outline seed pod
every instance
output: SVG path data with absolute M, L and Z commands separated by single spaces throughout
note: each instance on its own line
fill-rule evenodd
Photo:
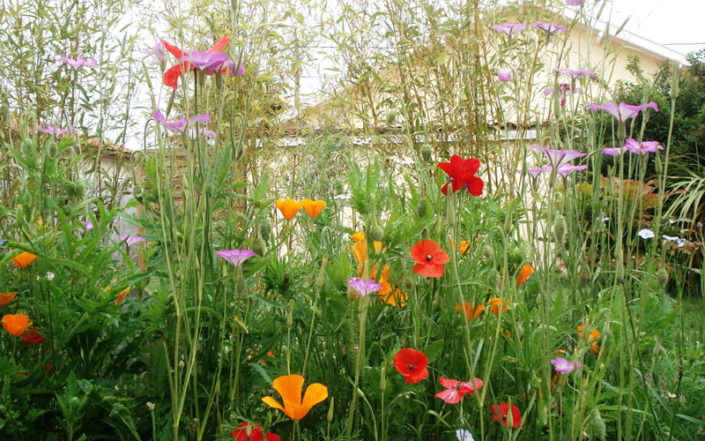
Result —
M 482 249 L 483 257 L 488 260 L 489 260 L 493 258 L 494 252 L 493 248 L 489 245 L 487 244 L 483 246 L 483 251 Z
M 422 158 L 427 162 L 430 162 L 432 158 L 432 146 L 427 143 L 426 143 L 422 146 L 421 151 Z
M 565 219 L 562 215 L 558 215 L 554 220 L 554 231 L 555 239 L 558 243 L 562 244 L 566 242 L 567 236 L 567 224 Z
M 424 218 L 427 212 L 427 201 L 424 199 L 420 199 L 417 205 L 416 210 L 417 214 L 420 218 Z
M 266 252 L 267 246 L 266 248 L 266 243 L 262 237 L 258 237 L 253 241 L 252 250 L 254 252 L 259 256 L 263 256 Z
M 397 114 L 395 110 L 390 110 L 386 115 L 386 122 L 387 126 L 392 126 L 396 120 Z
M 261 223 L 259 228 L 261 236 L 265 241 L 269 240 L 271 231 L 272 229 L 271 224 L 267 221 L 266 220 Z
M 381 241 L 384 237 L 384 231 L 381 226 L 377 225 L 375 225 L 370 229 L 369 233 L 370 239 L 373 241 Z
M 660 285 L 664 286 L 668 283 L 669 277 L 668 271 L 664 268 L 660 268 L 657 272 L 657 279 Z

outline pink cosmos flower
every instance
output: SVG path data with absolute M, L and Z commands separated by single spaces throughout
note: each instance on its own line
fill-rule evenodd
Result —
M 137 236 L 120 235 L 119 238 L 121 241 L 125 240 L 128 247 L 134 244 L 141 242 L 145 242 L 147 241 L 144 237 L 138 236 Z
M 80 56 L 75 59 L 68 58 L 63 54 L 57 61 L 66 63 L 74 69 L 78 69 L 82 67 L 97 67 L 97 60 L 93 59 L 91 60 L 87 60 Z
M 439 381 L 442 386 L 446 388 L 446 390 L 442 391 L 435 395 L 436 398 L 440 398 L 445 402 L 451 404 L 456 404 L 467 394 L 472 394 L 483 387 L 483 382 L 481 379 L 477 378 L 467 382 L 461 382 L 457 380 L 450 379 L 446 379 L 440 376 Z
M 560 357 L 555 358 L 557 359 L 552 359 L 551 363 L 554 367 L 556 372 L 560 374 L 564 374 L 569 373 L 577 369 L 580 369 L 582 365 L 579 361 L 569 361 Z
M 565 26 L 553 23 L 547 22 L 535 22 L 532 26 L 536 29 L 541 29 L 549 34 L 553 34 L 557 32 L 564 31 L 566 30 Z
M 378 292 L 382 285 L 377 283 L 373 279 L 365 280 L 358 278 L 352 278 L 347 280 L 347 285 L 357 292 L 361 298 L 364 298 L 370 294 L 374 292 Z
M 596 77 L 595 73 L 589 70 L 585 69 L 579 69 L 559 68 L 554 68 L 552 71 L 564 74 L 569 75 L 573 78 L 576 78 L 580 76 L 585 76 L 583 75 L 589 76 L 594 79 Z
M 608 102 L 602 105 L 592 104 L 588 104 L 588 109 L 592 111 L 599 110 L 604 110 L 621 122 L 626 122 L 626 120 L 637 116 L 640 111 L 650 108 L 657 112 L 659 111 L 657 104 L 655 102 L 651 102 L 640 105 L 632 105 L 622 102 L 618 105 L 612 102 Z
M 190 126 L 197 123 L 201 123 L 210 122 L 211 120 L 208 114 L 201 114 L 193 116 L 187 119 L 185 117 L 175 121 L 168 122 L 163 115 L 160 110 L 155 110 L 153 114 L 152 113 L 152 118 L 159 122 L 168 130 L 174 133 L 183 133 L 186 126 Z
M 510 36 L 515 33 L 519 33 L 528 27 L 528 24 L 524 23 L 518 23 L 514 24 L 501 24 L 493 25 L 491 28 L 500 34 L 505 34 Z
M 256 255 L 253 251 L 246 249 L 238 250 L 240 249 L 232 249 L 230 250 L 219 250 L 215 251 L 215 254 L 222 258 L 226 260 L 234 266 L 237 267 L 241 266 L 246 260 Z
M 506 82 L 510 82 L 512 78 L 512 72 L 509 70 L 502 70 L 504 71 L 499 71 L 497 72 L 497 76 L 501 81 Z

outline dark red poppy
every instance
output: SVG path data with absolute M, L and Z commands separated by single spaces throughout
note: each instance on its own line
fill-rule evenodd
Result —
M 505 402 L 498 405 L 490 405 L 493 412 L 492 418 L 499 422 L 501 422 L 505 427 L 509 427 L 508 415 L 510 407 L 510 404 Z M 511 403 L 511 409 L 512 427 L 517 428 L 521 426 L 521 414 L 519 408 L 515 405 Z
M 237 441 L 264 441 L 265 439 L 262 432 L 262 427 L 256 424 L 247 422 L 243 422 L 238 425 L 238 428 L 234 429 L 232 433 L 233 438 Z M 277 435 L 268 431 L 266 434 L 266 441 L 281 441 L 281 438 Z
M 469 158 L 464 160 L 457 155 L 453 155 L 447 163 L 439 163 L 438 166 L 440 168 L 450 176 L 453 193 L 466 187 L 473 196 L 481 196 L 484 184 L 481 178 L 474 176 L 481 164 L 479 160 L 475 158 Z M 441 190 L 443 194 L 447 194 L 447 188 L 449 183 L 446 183 Z
M 37 344 L 42 342 L 43 338 L 39 332 L 39 330 L 35 328 L 31 328 L 23 332 L 22 339 L 23 343 L 28 344 Z
M 435 242 L 431 240 L 423 240 L 418 242 L 412 247 L 410 252 L 411 256 L 417 263 L 413 268 L 414 273 L 418 274 L 425 277 L 441 277 L 444 273 L 444 264 L 450 262 L 448 254 Z
M 424 353 L 410 348 L 403 348 L 397 352 L 393 360 L 394 365 L 398 372 L 404 376 L 406 383 L 411 384 L 417 383 L 427 378 L 429 374 L 427 369 L 428 363 L 428 358 Z
M 177 65 L 173 66 L 164 73 L 163 79 L 164 85 L 176 89 L 178 80 L 179 77 L 187 73 L 192 69 L 192 65 L 185 61 L 180 61 Z M 178 47 L 167 42 L 163 41 L 165 47 L 170 53 L 176 57 L 177 61 L 188 54 L 187 52 L 183 51 Z M 229 42 L 229 37 L 224 36 L 214 45 L 207 51 L 213 53 L 221 52 Z

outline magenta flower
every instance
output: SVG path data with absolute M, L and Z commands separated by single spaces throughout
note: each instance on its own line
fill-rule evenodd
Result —
M 559 83 L 559 91 L 561 99 L 560 102 L 561 107 L 564 107 L 566 102 L 566 94 L 570 93 L 574 94 L 579 93 L 583 90 L 578 87 L 574 88 L 573 89 L 569 83 Z M 543 92 L 544 96 L 548 96 L 555 93 L 555 89 L 551 88 L 546 88 Z
M 626 122 L 626 120 L 637 116 L 640 111 L 650 108 L 657 112 L 659 111 L 657 104 L 655 102 L 639 105 L 632 105 L 622 102 L 618 105 L 612 102 L 608 102 L 602 105 L 592 104 L 588 104 L 588 109 L 592 111 L 599 110 L 604 110 L 621 122 Z
M 586 153 L 582 153 L 576 150 L 569 150 L 553 149 L 548 147 L 536 145 L 530 145 L 529 148 L 541 151 L 547 156 L 552 167 L 559 169 L 574 159 L 586 156 Z
M 574 361 L 572 362 L 560 357 L 555 358 L 557 359 L 552 359 L 551 363 L 554 367 L 556 372 L 562 374 L 569 373 L 577 369 L 580 369 L 582 365 L 579 361 Z
M 93 67 L 97 66 L 97 60 L 93 59 L 91 60 L 87 60 L 80 56 L 75 59 L 68 58 L 63 54 L 57 61 L 66 63 L 74 69 L 78 69 L 82 67 Z
M 215 254 L 223 258 L 232 264 L 233 266 L 238 267 L 242 265 L 246 260 L 256 255 L 253 251 L 246 249 L 238 250 L 240 249 L 233 249 L 231 250 L 219 250 L 215 251 Z
M 553 23 L 545 22 L 535 22 L 532 26 L 536 29 L 541 29 L 549 34 L 553 34 L 557 32 L 566 30 L 565 26 Z
M 196 138 L 196 134 L 198 133 L 202 136 L 209 138 L 215 138 L 217 134 L 213 131 L 205 128 L 201 128 L 197 131 L 193 128 L 189 130 L 189 134 L 190 138 L 194 139 Z
M 244 75 L 245 71 L 245 67 L 243 64 L 239 64 L 239 67 L 234 61 L 230 61 L 230 62 L 225 64 L 223 70 L 222 68 L 222 73 L 225 74 L 229 73 L 233 76 L 238 75 L 236 76 L 240 76 Z
M 658 150 L 664 150 L 664 147 L 659 144 L 658 141 L 649 141 L 639 142 L 632 138 L 628 138 L 625 142 L 624 149 L 634 154 L 641 154 L 654 153 Z
M 163 115 L 160 110 L 155 110 L 152 115 L 153 119 L 159 122 L 168 130 L 174 133 L 183 133 L 186 126 L 190 126 L 197 123 L 201 123 L 210 122 L 211 120 L 208 114 L 202 114 L 193 116 L 187 119 L 186 118 L 182 118 L 176 121 L 168 122 Z
M 574 171 L 583 171 L 587 169 L 587 165 L 575 165 L 567 164 L 569 165 L 564 165 L 558 168 L 557 170 L 557 174 L 566 175 L 571 173 Z
M 589 70 L 585 69 L 581 69 L 559 68 L 554 68 L 553 71 L 564 74 L 569 75 L 573 78 L 577 78 L 577 77 L 585 75 L 589 76 L 594 79 L 596 77 L 595 73 Z
M 613 147 L 611 148 L 605 148 L 602 150 L 602 154 L 610 156 L 618 156 L 622 154 L 625 150 L 619 147 Z
M 524 23 L 518 23 L 514 24 L 501 24 L 493 25 L 491 28 L 500 34 L 505 34 L 510 36 L 515 33 L 519 33 L 528 27 L 528 24 Z
M 85 221 L 80 221 L 85 231 L 90 231 L 94 229 L 94 226 L 91 220 L 89 219 Z
M 41 132 L 52 135 L 57 136 L 73 131 L 73 127 L 65 128 L 54 127 L 47 123 L 44 127 L 39 123 L 36 127 L 36 132 Z
M 510 82 L 512 77 L 512 72 L 509 70 L 502 70 L 504 71 L 499 71 L 497 72 L 497 76 L 501 81 L 506 82 Z
M 212 75 L 222 69 L 223 65 L 228 62 L 227 55 L 221 52 L 197 51 L 189 51 L 178 59 L 180 60 L 178 61 L 190 63 L 192 70 L 198 69 L 208 75 Z
M 119 235 L 119 239 L 122 241 L 126 241 L 126 244 L 128 247 L 137 243 L 141 242 L 145 242 L 147 241 L 144 237 L 138 236 Z
M 155 42 L 155 44 L 150 48 L 148 47 L 142 50 L 142 53 L 148 56 L 152 56 L 156 58 L 160 63 L 160 64 L 164 64 L 166 59 L 165 47 L 163 41 L 160 40 Z
M 365 280 L 358 278 L 352 278 L 347 280 L 348 286 L 358 293 L 363 299 L 370 294 L 377 291 L 381 288 L 381 284 L 375 283 L 373 279 Z
M 569 6 L 581 6 L 584 0 L 567 0 L 566 3 Z

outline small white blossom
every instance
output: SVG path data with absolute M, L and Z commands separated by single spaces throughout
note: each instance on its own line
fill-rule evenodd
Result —
M 655 237 L 654 233 L 652 230 L 646 229 L 641 229 L 640 231 L 639 229 L 638 235 L 643 239 L 651 239 Z

